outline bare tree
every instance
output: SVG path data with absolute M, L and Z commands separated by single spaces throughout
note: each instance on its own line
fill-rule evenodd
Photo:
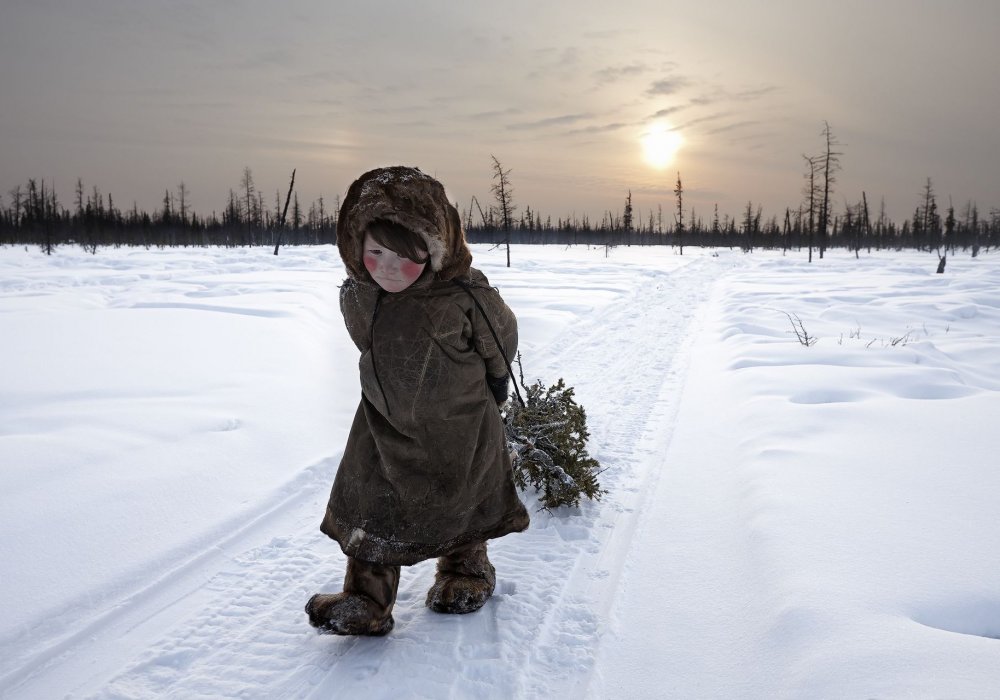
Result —
M 255 188 L 251 169 L 248 166 L 244 168 L 243 176 L 241 180 L 241 188 L 243 191 L 246 210 L 247 236 L 249 245 L 253 246 L 253 241 L 252 226 L 254 218 L 253 211 L 255 201 Z
M 277 239 L 274 250 L 274 255 L 278 255 L 279 248 L 282 241 L 282 232 L 284 228 L 287 213 L 290 201 L 293 193 L 296 171 L 298 169 L 293 169 L 290 180 L 289 187 L 277 226 L 278 230 Z
M 230 188 L 227 205 L 223 214 L 223 222 L 227 224 L 231 227 L 240 222 L 241 216 L 241 208 L 236 193 Z
M 683 256 L 683 236 L 684 232 L 683 205 L 683 189 L 680 174 L 678 171 L 676 185 L 674 191 L 677 201 L 676 228 L 676 235 L 679 248 L 679 254 Z
M 861 245 L 861 236 L 863 236 L 868 240 L 869 252 L 870 254 L 870 237 L 871 231 L 869 207 L 868 206 L 866 192 L 862 191 L 862 202 L 861 219 L 858 236 L 855 247 L 856 259 L 859 259 L 859 252 Z
M 824 121 L 824 127 L 821 133 L 825 141 L 825 148 L 823 154 L 819 157 L 821 165 L 821 173 L 823 184 L 819 223 L 820 244 L 819 249 L 821 259 L 823 258 L 827 244 L 827 230 L 830 217 L 830 200 L 836 172 L 840 169 L 839 156 L 844 154 L 833 149 L 841 144 L 836 139 L 828 122 Z
M 90 208 L 94 216 L 100 218 L 103 214 L 103 199 L 98 187 L 95 185 L 92 190 L 92 195 L 88 202 L 88 208 Z
M 972 252 L 971 256 L 974 258 L 978 256 L 980 249 L 980 230 L 978 218 L 978 209 L 976 203 L 970 200 L 967 203 L 965 210 L 965 227 L 972 237 Z
M 628 192 L 623 215 L 622 225 L 626 236 L 626 245 L 630 245 L 630 234 L 633 227 L 633 209 L 631 192 L 629 189 Z
M 813 249 L 814 243 L 814 234 L 816 207 L 819 196 L 817 179 L 819 158 L 814 156 L 807 156 L 803 154 L 802 157 L 806 161 L 807 167 L 805 178 L 807 183 L 804 189 L 805 203 L 808 214 L 807 226 L 808 248 L 808 261 L 812 262 Z
M 172 204 L 172 196 L 169 190 L 165 190 L 164 198 L 162 202 L 161 219 L 165 224 L 171 223 L 173 218 L 172 213 L 173 209 Z
M 189 210 L 188 205 L 188 199 L 189 191 L 184 182 L 180 181 L 178 188 L 178 194 L 177 198 L 180 211 L 181 224 L 186 225 L 187 223 Z
M 925 236 L 928 237 L 928 249 L 930 248 L 932 240 L 935 248 L 940 248 L 942 235 L 941 220 L 936 202 L 936 196 L 933 190 L 931 178 L 927 177 L 923 195 L 924 204 L 922 210 L 922 229 Z
M 84 188 L 82 178 L 78 178 L 76 183 L 75 192 L 76 212 L 78 217 L 82 217 L 84 209 Z
M 885 198 L 882 195 L 880 202 L 880 207 L 879 216 L 876 225 L 876 245 L 878 250 L 881 250 L 886 226 Z
M 790 208 L 786 207 L 784 218 L 783 231 L 783 256 L 785 255 L 790 247 L 791 239 L 791 232 L 792 228 L 791 223 L 791 215 Z
M 470 212 L 469 217 L 470 225 L 471 227 L 471 208 L 473 204 L 477 207 L 481 218 L 483 228 L 489 228 L 488 220 L 486 214 L 483 210 L 475 195 L 473 195 L 472 200 L 470 204 Z
M 8 193 L 12 201 L 12 223 L 15 229 L 19 228 L 21 219 L 21 211 L 24 193 L 20 184 L 17 185 L 17 186 L 9 190 Z
M 493 183 L 491 190 L 496 200 L 502 229 L 505 233 L 505 238 L 507 258 L 507 267 L 510 267 L 510 233 L 512 225 L 512 219 L 515 209 L 512 198 L 513 192 L 509 177 L 511 170 L 504 170 L 499 160 L 491 154 L 493 162 Z
M 748 201 L 744 214 L 743 225 L 744 233 L 746 237 L 743 249 L 747 252 L 752 252 L 754 247 L 754 236 L 756 224 L 752 201 Z

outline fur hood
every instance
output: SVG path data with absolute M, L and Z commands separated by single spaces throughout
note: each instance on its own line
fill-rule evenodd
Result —
M 364 234 L 369 223 L 377 219 L 390 220 L 420 235 L 424 241 L 430 254 L 430 267 L 439 279 L 446 280 L 468 276 L 472 258 L 463 233 L 458 212 L 448 200 L 443 185 L 414 167 L 393 166 L 374 169 L 361 175 L 349 188 L 339 213 L 337 233 L 338 248 L 349 275 L 354 279 L 371 283 L 371 278 L 362 262 Z

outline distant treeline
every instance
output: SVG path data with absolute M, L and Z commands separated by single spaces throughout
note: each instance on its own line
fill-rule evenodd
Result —
M 968 202 L 958 213 L 950 205 L 941 216 L 929 181 L 912 218 L 897 223 L 888 220 L 884 213 L 871 214 L 866 198 L 831 217 L 824 228 L 804 205 L 765 219 L 762 208 L 749 202 L 740 217 L 720 216 L 717 207 L 708 221 L 684 209 L 678 176 L 677 209 L 665 215 L 660 207 L 642 220 L 633 213 L 630 194 L 620 212 L 606 212 L 600 221 L 574 217 L 551 219 L 528 207 L 517 217 L 511 204 L 504 217 L 500 207 L 478 208 L 475 220 L 472 206 L 461 212 L 469 242 L 608 246 L 655 245 L 713 247 L 809 250 L 820 254 L 829 247 L 854 250 L 908 248 L 946 252 L 965 250 L 974 254 L 1000 246 L 1000 209 L 991 209 L 988 216 L 981 216 L 976 205 Z M 303 211 L 295 194 L 285 222 L 281 220 L 283 194 L 276 192 L 274 206 L 268 207 L 246 168 L 239 193 L 231 189 L 223 213 L 201 216 L 191 210 L 183 182 L 176 192 L 165 191 L 162 207 L 150 214 L 135 207 L 120 210 L 110 194 L 103 196 L 95 186 L 88 194 L 78 179 L 74 201 L 68 207 L 59 202 L 55 191 L 42 181 L 31 180 L 9 191 L 7 199 L 0 201 L 0 244 L 36 245 L 51 253 L 57 246 L 76 245 L 95 253 L 102 247 L 236 246 L 275 245 L 279 239 L 286 245 L 333 244 L 336 240 L 336 217 L 340 197 L 329 210 L 322 197 Z
M 97 187 L 85 194 L 82 181 L 78 180 L 73 204 L 69 207 L 62 206 L 52 188 L 47 188 L 44 180 L 31 180 L 10 190 L 4 206 L 0 206 L 0 244 L 20 244 L 39 245 L 48 252 L 61 245 L 78 245 L 95 253 L 101 247 L 137 246 L 152 247 L 188 246 L 274 246 L 279 240 L 286 245 L 312 245 L 333 243 L 336 239 L 336 212 L 339 207 L 339 197 L 330 212 L 321 196 L 304 211 L 301 207 L 296 193 L 287 212 L 287 220 L 282 221 L 282 194 L 277 191 L 274 209 L 268 207 L 261 192 L 254 187 L 251 171 L 246 168 L 239 195 L 232 189 L 220 216 L 215 210 L 208 216 L 200 216 L 189 208 L 187 188 L 182 182 L 176 193 L 165 191 L 162 207 L 151 214 L 134 205 L 125 211 L 118 207 L 110 194 L 103 196 Z
M 960 217 L 949 207 L 943 220 L 932 208 L 929 217 L 920 206 L 912 217 L 899 224 L 888 220 L 883 213 L 873 220 L 863 206 L 845 208 L 843 213 L 833 217 L 824 236 L 813 221 L 811 227 L 807 211 L 787 209 L 782 215 L 763 219 L 762 208 L 748 203 L 741 218 L 720 217 L 717 211 L 708 222 L 697 216 L 681 225 L 663 222 L 660 210 L 640 225 L 625 225 L 622 214 L 606 213 L 600 222 L 595 223 L 585 218 L 569 220 L 543 221 L 538 217 L 523 218 L 506 231 L 486 218 L 486 224 L 466 221 L 465 227 L 468 240 L 475 243 L 549 244 L 570 245 L 668 245 L 678 247 L 728 247 L 751 251 L 756 248 L 794 250 L 815 249 L 819 255 L 828 248 L 855 250 L 910 249 L 945 252 L 969 251 L 974 255 L 992 248 L 1000 248 L 1000 209 L 991 209 L 988 219 L 981 218 L 975 204 L 966 205 Z

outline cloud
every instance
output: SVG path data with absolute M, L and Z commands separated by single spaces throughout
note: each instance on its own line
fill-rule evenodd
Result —
M 535 80 L 541 78 L 551 78 L 553 73 L 562 80 L 568 80 L 574 78 L 581 64 L 580 57 L 582 52 L 576 47 L 570 46 L 560 49 L 544 48 L 535 50 L 537 56 L 552 56 L 557 53 L 552 59 L 543 61 L 539 60 L 538 64 L 526 76 L 528 80 Z
M 744 101 L 754 100 L 779 90 L 777 86 L 764 86 L 759 88 L 747 90 L 735 93 L 732 95 L 732 99 Z
M 743 121 L 717 127 L 704 132 L 708 135 L 715 135 L 726 132 L 731 131 L 745 127 L 752 126 L 759 124 L 759 121 L 751 120 L 747 121 Z
M 496 110 L 481 112 L 469 115 L 469 119 L 480 120 L 491 119 L 495 118 L 520 114 L 522 110 L 518 108 L 511 107 L 501 110 Z
M 550 127 L 571 124 L 578 122 L 582 120 L 593 118 L 593 114 L 582 113 L 576 114 L 563 115 L 535 121 L 509 125 L 505 128 L 509 130 L 525 130 L 542 129 Z
M 360 81 L 349 76 L 342 70 L 330 69 L 315 71 L 297 74 L 289 77 L 295 82 L 301 84 L 317 85 L 338 84 L 347 83 L 357 85 Z
M 778 86 L 762 86 L 762 87 L 737 91 L 731 91 L 721 87 L 717 87 L 709 94 L 699 96 L 691 99 L 691 105 L 704 106 L 720 102 L 743 102 L 752 101 L 761 98 L 778 90 Z
M 387 125 L 397 129 L 409 129 L 426 128 L 438 126 L 437 122 L 433 122 L 426 120 L 414 120 L 410 121 L 390 123 Z
M 241 149 L 251 145 L 256 148 L 282 152 L 302 152 L 306 153 L 327 152 L 357 151 L 362 149 L 362 145 L 342 142 L 326 142 L 315 140 L 282 138 L 268 136 L 257 133 L 235 133 L 228 134 L 226 139 L 229 143 L 220 142 L 220 146 Z
M 687 105 L 676 105 L 667 108 L 661 109 L 648 117 L 647 119 L 650 120 L 661 118 L 677 113 L 687 108 Z
M 603 40 L 608 39 L 615 39 L 626 35 L 623 30 L 611 29 L 606 30 L 599 30 L 584 32 L 583 36 L 587 39 Z
M 610 66 L 594 72 L 594 77 L 600 85 L 617 82 L 620 79 L 640 75 L 650 70 L 648 66 L 640 63 L 633 63 L 633 64 L 622 66 Z
M 674 128 L 678 129 L 685 129 L 698 124 L 715 121 L 730 116 L 733 112 L 718 112 L 716 113 L 691 119 L 686 122 L 679 124 Z
M 689 81 L 685 78 L 678 76 L 656 80 L 647 90 L 646 94 L 650 96 L 661 96 L 675 94 L 678 90 L 687 85 Z
M 592 134 L 601 133 L 606 133 L 614 131 L 630 126 L 632 124 L 620 122 L 600 125 L 594 125 L 572 130 L 566 133 L 569 135 Z

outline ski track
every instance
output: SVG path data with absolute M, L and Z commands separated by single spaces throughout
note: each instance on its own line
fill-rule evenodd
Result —
M 405 696 L 419 698 L 539 698 L 579 696 L 588 685 L 642 507 L 658 478 L 659 457 L 669 442 L 686 364 L 685 348 L 720 265 L 709 258 L 697 258 L 670 272 L 644 272 L 631 292 L 570 328 L 536 356 L 533 369 L 548 384 L 563 376 L 588 411 L 591 453 L 603 463 L 602 484 L 608 491 L 601 502 L 554 514 L 538 511 L 533 497 L 526 498 L 534 518 L 529 531 L 491 542 L 490 554 L 499 575 L 495 595 L 481 612 L 467 616 L 441 616 L 424 608 L 424 595 L 433 578 L 434 561 L 403 568 L 392 634 L 381 639 L 318 636 L 308 625 L 302 607 L 312 592 L 340 590 L 345 560 L 334 543 L 317 531 L 336 460 L 335 456 L 309 468 L 261 510 L 258 519 L 201 552 L 147 588 L 66 630 L 62 641 L 26 652 L 27 662 L 4 679 L 10 698 L 263 698 L 398 697 L 402 689 L 392 684 L 402 666 L 408 669 Z M 384 667 L 388 681 L 378 681 Z

